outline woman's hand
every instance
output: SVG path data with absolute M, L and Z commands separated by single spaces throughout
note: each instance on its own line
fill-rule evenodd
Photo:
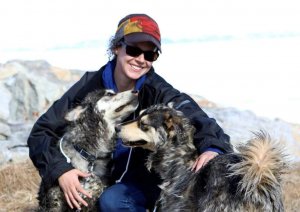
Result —
M 207 151 L 203 153 L 196 159 L 196 160 L 192 168 L 192 172 L 193 171 L 197 172 L 198 171 L 204 166 L 212 159 L 218 155 L 218 153 L 216 152 L 211 151 Z
M 77 169 L 73 169 L 69 171 L 60 176 L 58 179 L 59 184 L 61 188 L 64 193 L 64 195 L 68 204 L 72 209 L 75 207 L 78 209 L 82 208 L 79 206 L 82 204 L 86 206 L 88 206 L 87 202 L 79 195 L 81 193 L 86 196 L 90 198 L 91 198 L 91 196 L 87 191 L 83 189 L 79 181 L 79 177 L 88 177 L 91 175 L 90 174 L 82 172 Z

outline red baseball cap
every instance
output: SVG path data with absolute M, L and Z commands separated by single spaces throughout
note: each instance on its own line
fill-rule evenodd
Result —
M 161 53 L 161 40 L 160 31 L 157 23 L 152 18 L 145 14 L 130 14 L 120 20 L 115 36 L 115 38 L 119 39 L 120 40 L 124 37 L 124 41 L 129 43 L 142 42 L 146 42 L 148 41 L 153 43 L 159 50 Z

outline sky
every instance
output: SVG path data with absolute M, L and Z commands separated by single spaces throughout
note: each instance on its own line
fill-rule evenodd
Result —
M 130 13 L 146 13 L 155 19 L 159 24 L 162 37 L 162 53 L 159 58 L 154 64 L 155 70 L 176 88 L 183 92 L 202 96 L 225 107 L 233 107 L 243 110 L 249 110 L 260 116 L 271 118 L 279 118 L 289 122 L 300 123 L 300 115 L 298 111 L 300 107 L 300 86 L 298 74 L 300 70 L 300 2 L 296 0 L 189 0 L 182 1 L 170 0 L 113 0 L 107 1 L 88 0 L 1 0 L 0 24 L 1 28 L 0 39 L 0 64 L 15 59 L 31 60 L 42 59 L 57 67 L 85 70 L 97 70 L 108 61 L 106 51 L 109 39 L 114 34 L 119 20 Z

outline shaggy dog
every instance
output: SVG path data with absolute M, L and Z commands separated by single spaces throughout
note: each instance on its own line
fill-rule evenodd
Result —
M 80 180 L 82 187 L 92 194 L 92 198 L 86 198 L 89 207 L 82 207 L 82 211 L 97 211 L 97 201 L 104 188 L 108 185 L 109 175 L 108 164 L 111 159 L 111 154 L 115 146 L 115 125 L 130 115 L 138 107 L 138 95 L 131 91 L 122 92 L 117 94 L 110 90 L 98 90 L 87 95 L 82 104 L 67 113 L 65 119 L 69 121 L 69 125 L 65 134 L 64 134 L 57 147 L 71 164 L 76 168 L 84 172 L 90 172 L 92 176 Z M 68 206 L 63 193 L 58 185 L 48 189 L 42 182 L 39 193 L 39 211 L 73 211 Z
M 191 171 L 193 165 L 198 155 L 193 142 L 194 129 L 188 119 L 180 112 L 168 107 L 160 105 L 156 105 L 149 108 L 142 112 L 136 120 L 125 123 L 118 127 L 118 135 L 122 138 L 125 145 L 135 147 L 141 147 L 152 151 L 149 156 L 146 163 L 149 170 L 151 169 L 158 173 L 162 178 L 163 182 L 160 186 L 162 190 L 161 195 L 157 203 L 157 211 L 211 211 L 209 212 L 222 211 L 284 211 L 283 205 L 280 176 L 286 168 L 285 157 L 278 143 L 274 143 L 266 133 L 262 131 L 255 133 L 254 138 L 250 140 L 244 145 L 238 146 L 238 152 L 220 155 L 216 157 L 209 162 L 197 172 Z

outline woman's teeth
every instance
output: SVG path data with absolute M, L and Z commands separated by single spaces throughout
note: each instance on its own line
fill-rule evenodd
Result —
M 135 70 L 139 70 L 143 68 L 138 66 L 132 65 L 130 66 Z

